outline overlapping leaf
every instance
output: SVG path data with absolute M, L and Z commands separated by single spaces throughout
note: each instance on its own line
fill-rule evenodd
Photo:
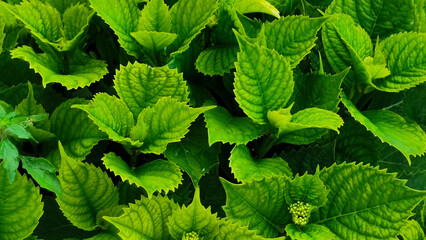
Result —
M 228 1 L 232 4 L 233 4 L 237 11 L 241 13 L 241 14 L 254 13 L 263 13 L 271 15 L 277 18 L 280 18 L 280 14 L 278 10 L 271 3 L 266 0 L 231 0 L 233 1 Z
M 305 226 L 301 227 L 297 226 L 294 224 L 288 224 L 285 229 L 287 234 L 292 238 L 290 239 L 305 240 L 326 240 L 335 239 L 335 235 L 326 227 L 321 225 L 313 224 L 309 224 Z
M 212 47 L 205 50 L 198 57 L 196 62 L 196 66 L 197 70 L 207 75 L 222 75 L 229 72 L 234 67 L 234 63 L 237 59 L 238 46 L 218 46 L 216 47 Z
M 284 240 L 285 238 L 286 237 L 270 238 L 265 238 L 261 236 L 257 235 L 257 232 L 253 230 L 249 230 L 246 225 L 244 226 L 237 222 L 228 221 L 224 221 L 220 226 L 220 230 L 218 235 L 216 236 L 215 240 L 244 240 L 248 239 L 255 240 L 265 240 L 269 239 L 276 240 Z
M 289 182 L 286 188 L 285 192 L 285 196 L 286 202 L 290 205 L 294 203 L 301 202 L 309 204 L 316 209 L 326 204 L 327 200 L 328 191 L 325 187 L 323 183 L 319 178 L 318 175 L 312 175 L 306 174 L 302 176 L 296 175 L 294 179 Z

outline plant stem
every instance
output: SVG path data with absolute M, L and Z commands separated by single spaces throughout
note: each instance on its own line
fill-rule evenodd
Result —
M 278 139 L 271 135 L 268 135 L 267 138 L 262 141 L 258 150 L 258 158 L 261 159 L 266 155 L 269 151 L 276 143 Z

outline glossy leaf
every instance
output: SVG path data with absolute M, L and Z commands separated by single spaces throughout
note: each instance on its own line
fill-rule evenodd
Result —
M 147 49 L 153 51 L 160 51 L 172 44 L 176 39 L 177 35 L 173 33 L 164 32 L 148 31 L 144 30 L 142 31 L 132 32 L 131 35 L 137 42 Z
M 309 204 L 315 209 L 323 206 L 326 204 L 327 200 L 328 191 L 322 182 L 317 175 L 312 175 L 306 174 L 302 176 L 296 175 L 294 179 L 289 182 L 285 191 L 285 198 L 288 205 L 299 202 L 299 201 L 304 203 Z
M 263 13 L 271 15 L 277 18 L 280 18 L 280 14 L 278 10 L 271 3 L 266 0 L 233 0 L 229 2 L 234 5 L 237 11 L 243 14 L 250 13 Z
M 300 227 L 294 224 L 288 224 L 285 229 L 287 233 L 291 238 L 291 239 L 304 240 L 326 240 L 335 239 L 335 235 L 326 227 L 321 225 L 313 224 L 309 224 L 303 227 Z
M 66 40 L 63 44 L 62 42 L 59 43 L 61 50 L 71 50 L 75 49 L 84 37 L 85 30 L 88 26 L 91 19 L 94 14 L 94 12 L 83 4 L 77 4 L 71 6 L 65 10 L 62 17 L 63 27 L 63 35 Z
M 233 222 L 229 220 L 224 222 L 220 225 L 220 230 L 218 235 L 216 236 L 215 240 L 243 240 L 247 239 L 256 240 L 265 240 L 269 239 L 276 240 L 284 240 L 285 238 L 286 237 L 270 238 L 265 238 L 261 236 L 257 235 L 257 231 L 250 230 L 245 226 L 242 225 L 237 222 Z
M 199 55 L 196 62 L 196 66 L 197 70 L 204 74 L 213 76 L 214 75 L 224 75 L 225 73 L 229 73 L 232 68 L 234 68 L 234 64 L 237 60 L 237 56 L 238 48 L 237 46 L 219 46 L 215 47 L 212 47 L 205 50 Z
M 159 32 L 170 32 L 171 28 L 172 28 L 171 23 L 171 18 L 170 13 L 168 7 L 163 0 L 150 0 L 143 9 L 141 13 L 141 17 L 139 19 L 138 26 L 138 30 L 154 31 Z
M 401 229 L 402 235 L 404 240 L 424 240 L 425 238 L 425 234 L 422 228 L 418 222 L 414 220 L 409 220 L 405 226 Z
M 41 187 L 45 188 L 53 192 L 59 196 L 62 192 L 60 183 L 56 175 L 56 171 L 55 166 L 46 159 L 42 158 L 29 157 L 25 156 L 21 156 L 20 158 L 22 161 L 22 167 L 27 170 L 27 171 Z
M 8 175 L 8 180 L 10 184 L 14 181 L 16 174 L 16 170 L 18 169 L 19 165 L 19 153 L 17 147 L 9 140 L 5 138 L 2 138 L 0 142 L 0 159 L 2 159 L 4 163 L 2 164 L 5 170 L 7 171 Z

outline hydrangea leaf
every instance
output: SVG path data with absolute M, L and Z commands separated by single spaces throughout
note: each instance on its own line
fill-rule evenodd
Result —
M 280 14 L 278 10 L 275 7 L 275 6 L 270 3 L 266 0 L 233 0 L 229 2 L 234 6 L 236 10 L 242 14 L 253 13 L 263 13 L 271 15 L 277 18 L 280 18 Z
M 279 157 L 272 158 L 258 159 L 253 159 L 251 155 L 250 151 L 247 146 L 243 145 L 236 145 L 231 152 L 230 161 L 229 165 L 231 168 L 232 172 L 237 180 L 243 182 L 259 181 L 265 178 L 276 176 L 285 176 L 292 177 L 292 172 L 289 166 L 284 160 Z
M 330 190 L 328 197 L 330 199 L 325 206 L 312 213 L 311 220 L 312 223 L 319 224 L 327 227 L 336 235 L 336 239 L 391 239 L 395 238 L 405 224 L 407 219 L 412 215 L 412 209 L 426 197 L 426 192 L 411 189 L 405 186 L 405 181 L 396 179 L 394 174 L 388 174 L 383 170 L 359 164 L 340 164 L 324 169 L 319 172 L 319 176 L 328 190 Z
M 107 153 L 102 159 L 106 168 L 115 173 L 115 175 L 120 176 L 123 181 L 127 180 L 131 183 L 135 183 L 136 185 L 144 188 L 150 197 L 156 191 L 164 190 L 165 191 L 174 190 L 182 182 L 182 174 L 177 166 L 171 162 L 163 160 L 157 160 L 144 164 L 141 166 L 134 169 L 130 167 L 118 156 L 114 153 Z
M 6 33 L 4 32 L 5 26 L 6 25 L 5 21 L 1 20 L 3 21 L 0 21 L 0 55 L 3 51 L 3 43 L 6 36 Z
M 287 235 L 291 237 L 291 239 L 304 240 L 326 240 L 335 239 L 335 235 L 326 227 L 321 225 L 313 224 L 309 224 L 305 226 L 301 227 L 294 224 L 288 224 L 285 229 Z
M 88 104 L 87 100 L 75 98 L 67 101 L 58 106 L 52 114 L 50 119 L 51 125 L 51 132 L 54 133 L 61 142 L 67 155 L 76 160 L 81 161 L 88 155 L 93 147 L 101 140 L 107 137 L 103 132 L 99 131 L 98 127 L 88 117 L 86 113 L 78 109 L 71 108 L 72 105 L 77 104 Z M 60 156 L 57 148 L 50 156 L 50 160 L 58 167 L 60 166 Z
M 62 74 L 60 64 L 53 59 L 48 55 L 44 53 L 42 54 L 35 53 L 31 47 L 23 46 L 10 51 L 13 58 L 18 58 L 28 62 L 33 69 L 43 77 L 43 85 L 45 88 L 48 83 L 60 83 L 68 89 L 75 89 L 87 86 L 101 79 L 108 71 L 104 62 L 104 61 L 92 59 L 82 52 L 77 52 L 75 58 L 70 60 L 70 73 L 67 75 Z
M 226 192 L 226 205 L 224 208 L 227 218 L 238 221 L 243 225 L 247 226 L 252 230 L 257 230 L 259 235 L 269 238 L 274 237 L 283 232 L 283 229 L 286 223 L 290 220 L 291 216 L 288 211 L 288 206 L 285 201 L 284 196 L 284 191 L 287 185 L 287 178 L 282 176 L 278 177 L 266 178 L 259 181 L 250 182 L 242 184 L 233 184 L 223 179 L 221 179 L 222 184 Z
M 144 143 L 141 149 L 142 152 L 147 153 L 161 154 L 166 150 L 167 144 L 178 141 L 185 136 L 191 123 L 203 112 L 216 107 L 214 106 L 195 108 L 189 107 L 186 103 L 178 101 L 169 97 L 161 98 L 156 104 L 151 107 L 145 108 L 141 113 L 138 118 L 136 127 L 140 126 L 140 125 L 148 127 L 146 137 L 143 139 Z M 138 138 L 133 140 L 139 140 Z
M 15 180 L 16 172 L 19 166 L 19 152 L 16 146 L 9 140 L 5 138 L 2 138 L 0 142 L 0 159 L 3 159 L 3 164 L 2 164 L 5 170 L 7 171 L 8 175 L 8 182 L 11 183 Z
M 404 116 L 406 116 L 414 120 L 422 126 L 426 126 L 426 108 L 419 108 L 419 106 L 426 106 L 426 99 L 424 93 L 425 95 L 426 89 L 426 84 L 422 84 L 405 92 L 403 101 L 404 105 Z
M 336 13 L 344 13 L 350 15 L 354 20 L 358 24 L 366 30 L 368 34 L 374 38 L 379 35 L 382 38 L 386 37 L 394 33 L 407 31 L 407 32 L 415 30 L 417 21 L 416 14 L 416 8 L 411 0 L 379 0 L 375 1 L 363 0 L 360 1 L 356 0 L 334 0 L 327 10 L 327 13 L 333 14 Z
M 426 150 L 426 134 L 417 123 L 407 121 L 399 115 L 389 110 L 373 110 L 362 112 L 359 111 L 351 101 L 346 96 L 342 91 L 341 97 L 343 103 L 353 117 L 383 142 L 387 143 L 399 150 L 407 159 L 410 163 L 410 155 L 416 156 L 424 154 Z
M 120 240 L 123 238 L 120 238 L 117 234 L 108 232 L 101 232 L 90 238 L 86 238 L 85 240 Z
M 182 73 L 178 73 L 177 69 L 170 69 L 167 65 L 162 67 L 151 67 L 145 64 L 135 62 L 134 64 L 129 64 L 126 66 L 122 66 L 117 72 L 115 78 L 115 88 L 120 98 L 127 106 L 133 114 L 136 119 L 143 109 L 154 105 L 161 97 L 172 97 L 182 102 L 187 102 L 189 93 L 186 82 L 183 78 Z
M 35 37 L 46 43 L 56 43 L 61 39 L 62 35 L 61 30 L 62 26 L 61 15 L 57 10 L 50 5 L 42 1 L 32 0 L 26 0 L 22 1 L 20 5 L 12 5 L 2 2 L 1 5 L 10 11 L 14 16 L 25 24 L 26 28 L 28 28 Z
M 84 33 L 89 24 L 90 20 L 95 12 L 87 7 L 83 4 L 77 4 L 71 6 L 65 10 L 62 17 L 63 27 L 63 34 L 65 41 L 59 43 L 62 51 L 67 51 L 75 49 L 81 42 L 85 36 Z
M 174 239 L 181 239 L 186 233 L 197 232 L 200 239 L 213 239 L 219 232 L 219 228 L 220 222 L 216 215 L 211 213 L 210 207 L 206 208 L 201 204 L 200 197 L 200 192 L 198 187 L 196 189 L 192 203 L 188 207 L 184 206 L 178 209 L 174 209 L 171 215 L 167 224 L 169 231 L 171 235 Z
M 138 57 L 142 55 L 141 48 L 137 41 L 133 38 L 130 33 L 137 31 L 138 25 L 138 21 L 140 17 L 140 11 L 138 7 L 138 2 L 133 0 L 117 0 L 112 2 L 105 0 L 90 0 L 91 6 L 102 19 L 108 24 L 118 37 L 118 40 L 121 46 L 128 54 L 133 56 Z
M 59 149 L 62 160 L 61 166 L 59 170 L 59 178 L 62 189 L 62 194 L 58 195 L 56 199 L 63 213 L 73 225 L 84 230 L 93 230 L 97 227 L 96 220 L 96 216 L 98 212 L 102 210 L 118 204 L 119 197 L 118 192 L 110 178 L 101 169 L 87 163 L 79 162 L 67 156 L 61 143 L 59 141 Z
M 414 220 L 409 220 L 406 224 L 401 230 L 401 234 L 404 240 L 424 240 L 425 238 L 425 234 L 422 228 L 418 222 Z
M 25 156 L 19 156 L 22 161 L 22 167 L 27 170 L 27 171 L 34 179 L 40 186 L 53 192 L 57 195 L 60 195 L 62 192 L 61 188 L 60 183 L 56 174 L 56 170 L 54 165 L 46 159 L 42 158 L 29 157 Z
M 377 89 L 390 92 L 398 92 L 415 86 L 426 81 L 426 61 L 424 56 L 426 55 L 426 33 L 413 33 L 402 33 L 391 36 L 380 43 L 380 48 L 386 58 L 391 75 L 382 79 L 378 79 L 374 82 Z
M 293 115 L 290 114 L 288 109 L 284 108 L 277 111 L 269 111 L 267 115 L 268 119 L 272 126 L 278 128 L 278 136 L 284 136 L 290 134 L 295 131 L 312 128 L 321 128 L 333 130 L 337 132 L 339 127 L 343 125 L 343 121 L 339 115 L 333 112 L 324 109 L 316 108 L 307 108 L 297 112 Z
M 340 87 L 345 77 L 349 71 L 349 68 L 339 73 L 334 75 L 332 75 L 315 73 L 298 76 L 295 80 L 294 100 L 294 104 L 291 110 L 293 113 L 302 110 L 302 109 L 315 107 L 336 112 L 338 111 L 338 105 L 340 101 L 340 95 L 341 89 Z
M 241 50 L 238 54 L 238 60 L 235 64 L 237 70 L 235 74 L 234 91 L 236 96 L 236 100 L 245 113 L 256 123 L 263 124 L 267 124 L 267 112 L 270 110 L 277 110 L 285 106 L 290 98 L 293 91 L 294 84 L 292 71 L 290 65 L 284 57 L 274 50 L 270 50 L 250 43 L 236 32 L 237 39 Z
M 279 53 L 284 56 L 291 66 L 293 68 L 308 54 L 315 45 L 315 41 L 317 40 L 316 34 L 324 23 L 328 20 L 328 17 L 315 18 L 311 18 L 303 16 L 287 16 L 266 24 L 265 25 L 265 32 L 267 45 L 269 49 L 274 49 Z
M 305 203 L 309 204 L 315 209 L 316 209 L 325 205 L 327 201 L 327 196 L 329 192 L 324 185 L 317 175 L 304 174 L 302 177 L 297 174 L 294 179 L 289 182 L 286 188 L 285 193 L 285 198 L 288 205 L 290 205 L 299 201 Z
M 130 131 L 134 124 L 134 120 L 132 114 L 123 101 L 114 96 L 111 96 L 106 93 L 98 93 L 94 98 L 88 105 L 76 104 L 71 107 L 76 108 L 83 110 L 88 113 L 89 118 L 98 126 L 100 130 L 106 133 L 112 141 L 123 142 L 132 142 L 128 136 L 130 136 Z
M 179 143 L 172 143 L 167 146 L 167 149 L 164 153 L 167 159 L 179 165 L 191 178 L 196 187 L 202 176 L 209 172 L 210 169 L 218 164 L 219 158 L 218 158 L 220 147 L 218 144 L 211 146 L 208 143 L 207 130 L 203 121 L 197 121 L 192 124 L 188 133 Z
M 143 9 L 141 13 L 141 17 L 139 19 L 138 26 L 137 30 L 142 30 L 160 32 L 170 32 L 172 27 L 171 22 L 171 17 L 168 6 L 164 2 L 163 0 L 150 0 Z
M 213 16 L 213 13 L 217 10 L 218 6 L 218 0 L 207 0 L 203 1 L 193 0 L 180 0 L 175 4 L 174 4 L 170 11 L 171 14 L 172 32 L 177 34 L 178 37 L 172 46 L 176 51 L 171 54 L 176 54 L 181 53 L 188 49 L 191 42 L 201 31 L 203 29 Z
M 143 31 L 132 32 L 131 35 L 137 42 L 147 49 L 153 51 L 160 51 L 172 44 L 177 38 L 177 35 L 173 33 L 163 32 L 151 31 L 141 30 Z
M 207 123 L 208 134 L 209 144 L 211 145 L 216 142 L 220 142 L 234 144 L 246 144 L 250 141 L 260 137 L 267 131 L 264 126 L 254 123 L 250 118 L 244 117 L 234 117 L 224 108 L 219 106 L 214 109 L 208 111 L 204 113 L 206 123 Z
M 13 183 L 9 183 L 8 178 L 9 173 L 5 170 L 3 161 L 0 165 L 0 198 L 1 202 L 0 207 L 1 216 L 0 221 L 0 239 L 9 240 L 23 239 L 29 236 L 35 229 L 43 213 L 43 209 L 42 196 L 39 192 L 39 188 L 34 186 L 33 182 L 24 175 L 16 174 L 16 178 Z
M 195 64 L 198 71 L 206 75 L 219 75 L 223 76 L 225 73 L 229 73 L 232 68 L 234 68 L 234 64 L 237 60 L 237 54 L 238 50 L 239 50 L 237 46 L 217 46 L 206 49 L 202 52 L 198 57 Z
M 158 196 L 154 196 L 148 199 L 143 197 L 134 204 L 130 204 L 129 207 L 124 209 L 124 214 L 118 217 L 104 217 L 104 219 L 111 223 L 121 231 L 117 234 L 123 239 L 131 239 L 150 240 L 154 239 L 163 240 L 172 240 L 166 225 L 168 218 L 173 213 L 171 211 L 180 207 L 167 197 Z
M 242 226 L 239 222 L 225 221 L 220 225 L 220 230 L 218 235 L 216 236 L 215 240 L 243 240 L 247 239 L 256 240 L 284 240 L 285 238 L 286 237 L 270 238 L 265 238 L 261 236 L 257 235 L 257 231 L 249 230 L 247 226 Z
M 85 3 L 88 1 L 86 0 L 45 0 L 43 1 L 49 4 L 59 11 L 62 14 L 69 8 L 80 3 Z

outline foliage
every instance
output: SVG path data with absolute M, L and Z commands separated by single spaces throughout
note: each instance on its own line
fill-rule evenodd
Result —
M 287 239 L 300 240 L 397 239 L 412 240 L 425 238 L 426 178 L 426 4 L 423 0 L 161 0 L 0 0 L 0 239 L 12 240 L 31 239 L 184 240 Z

